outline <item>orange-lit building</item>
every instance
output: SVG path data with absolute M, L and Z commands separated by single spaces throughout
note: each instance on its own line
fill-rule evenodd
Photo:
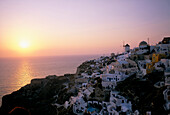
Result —
M 152 54 L 152 62 L 151 63 L 147 63 L 146 66 L 146 72 L 147 74 L 152 73 L 155 68 L 154 66 L 156 62 L 157 63 L 158 62 L 163 58 L 167 56 L 164 54 Z

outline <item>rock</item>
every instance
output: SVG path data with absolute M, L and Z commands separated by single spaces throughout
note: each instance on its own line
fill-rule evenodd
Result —
M 67 74 L 66 77 L 62 76 L 50 75 L 43 79 L 35 79 L 31 80 L 31 83 L 10 94 L 3 97 L 2 100 L 2 105 L 0 109 L 0 115 L 5 115 L 15 107 L 20 106 L 18 107 L 23 107 L 31 111 L 31 115 L 38 115 L 36 114 L 45 115 L 55 115 L 57 114 L 57 110 L 53 105 L 52 107 L 52 103 L 55 103 L 56 100 L 60 102 L 62 104 L 64 104 L 65 101 L 67 101 L 70 95 L 75 94 L 69 92 L 67 95 L 67 93 L 69 89 L 65 89 L 65 87 L 63 84 L 71 82 L 68 79 L 69 76 L 75 76 L 72 74 Z M 58 95 L 57 97 L 55 96 Z

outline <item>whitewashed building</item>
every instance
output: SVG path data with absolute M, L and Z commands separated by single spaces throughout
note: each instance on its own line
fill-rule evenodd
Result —
M 169 85 L 165 91 L 164 89 L 163 96 L 164 94 L 164 99 L 166 102 L 164 105 L 165 110 L 170 110 L 170 87 Z
M 141 42 L 140 42 L 139 46 L 139 50 L 135 53 L 139 55 L 146 54 L 148 53 L 150 49 L 148 44 L 146 43 L 148 42 L 143 41 Z

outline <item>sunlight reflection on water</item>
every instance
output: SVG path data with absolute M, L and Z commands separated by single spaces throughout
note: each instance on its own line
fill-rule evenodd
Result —
M 21 65 L 22 66 L 18 68 L 18 71 L 16 75 L 18 76 L 15 76 L 16 80 L 17 81 L 13 82 L 19 86 L 23 86 L 29 83 L 30 83 L 30 79 L 34 78 L 32 76 L 33 70 L 32 70 L 30 65 L 29 64 L 27 60 L 23 60 Z
M 59 56 L 61 57 L 50 57 L 30 58 L 0 58 L 0 106 L 1 104 L 1 100 L 3 95 L 9 94 L 13 92 L 14 91 L 18 90 L 25 85 L 30 83 L 31 79 L 38 78 L 43 78 L 47 76 L 48 75 L 62 75 L 68 73 L 74 73 L 76 72 L 76 68 L 83 62 L 89 59 L 93 59 L 99 57 L 97 56 L 67 56 L 63 57 Z

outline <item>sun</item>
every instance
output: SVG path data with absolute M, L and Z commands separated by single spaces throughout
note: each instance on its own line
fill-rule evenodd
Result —
M 30 45 L 28 41 L 23 41 L 25 40 L 21 41 L 20 40 L 19 46 L 22 48 L 28 48 Z

